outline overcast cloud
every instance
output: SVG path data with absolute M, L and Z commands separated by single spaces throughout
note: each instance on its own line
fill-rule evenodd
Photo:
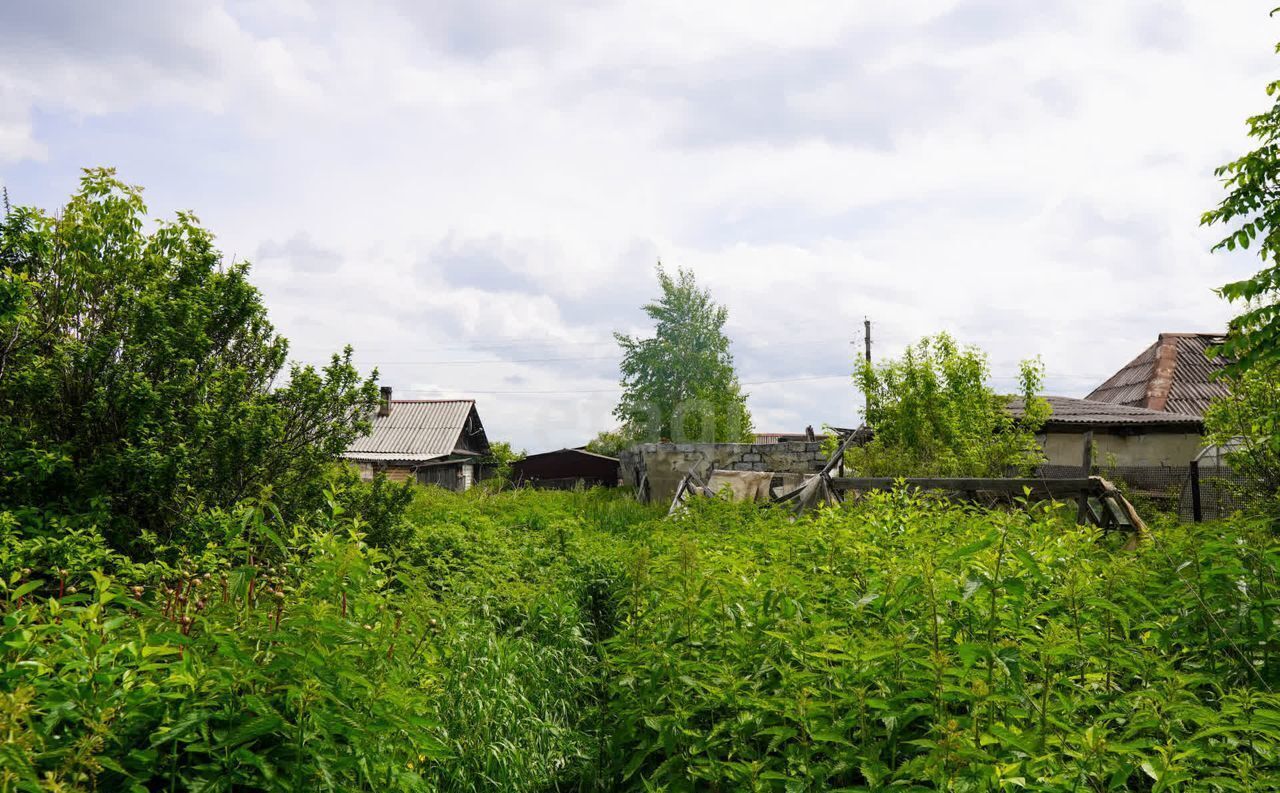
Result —
M 873 319 L 876 355 L 892 355 L 915 338 L 945 329 L 990 351 L 998 385 L 1009 387 L 1018 359 L 1042 354 L 1053 393 L 1081 396 L 1165 331 L 1218 330 L 1231 314 L 1211 288 L 1257 269 L 1249 256 L 1208 254 L 1215 233 L 1198 228 L 1198 216 L 1221 196 L 1211 169 L 1246 150 L 1244 118 L 1269 106 L 1263 89 L 1280 65 L 1271 53 L 1280 31 L 1265 2 L 1120 0 L 771 3 L 608 2 L 540 4 L 486 0 L 426 2 L 9 2 L 0 5 L 0 178 L 15 203 L 57 207 L 75 187 L 81 166 L 114 165 L 125 180 L 145 186 L 153 215 L 191 208 L 216 232 L 226 255 L 254 261 L 254 276 L 297 359 L 317 362 L 346 342 L 402 396 L 475 396 L 490 434 L 534 451 L 582 443 L 611 422 L 618 373 L 612 331 L 644 332 L 640 305 L 655 295 L 655 261 L 692 269 L 730 311 L 730 332 L 759 431 L 856 422 L 859 398 L 847 378 L 866 315 Z

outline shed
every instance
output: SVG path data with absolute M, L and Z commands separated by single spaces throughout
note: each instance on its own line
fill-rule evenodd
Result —
M 1097 463 L 1124 466 L 1184 466 L 1197 456 L 1203 445 L 1203 421 L 1200 416 L 1069 397 L 1047 396 L 1052 412 L 1038 436 L 1048 466 L 1081 466 L 1083 450 L 1083 435 L 1092 431 Z M 1016 418 L 1023 414 L 1023 401 L 1015 397 L 1009 404 L 1010 413 Z
M 486 475 L 489 443 L 473 400 L 394 400 L 390 387 L 383 387 L 381 403 L 371 420 L 372 426 L 370 433 L 354 441 L 342 457 L 356 464 L 363 479 L 370 479 L 379 471 L 394 481 L 412 480 L 422 484 L 432 484 L 459 492 L 467 489 Z
M 1210 333 L 1160 333 L 1156 341 L 1125 366 L 1092 391 L 1086 398 L 1092 401 L 1202 417 L 1211 401 L 1228 393 L 1226 384 L 1214 378 L 1214 374 L 1226 364 L 1225 358 L 1207 356 L 1208 349 L 1224 342 L 1224 335 Z
M 512 464 L 512 476 L 516 483 L 547 487 L 571 487 L 581 483 L 585 486 L 598 486 L 613 487 L 619 483 L 619 460 L 615 458 L 590 452 L 581 447 L 556 450 L 527 456 Z

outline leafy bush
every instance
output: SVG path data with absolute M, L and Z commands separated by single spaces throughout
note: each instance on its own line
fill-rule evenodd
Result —
M 1226 396 L 1215 400 L 1205 413 L 1205 437 L 1207 442 L 1218 445 L 1223 451 L 1226 461 L 1250 483 L 1244 496 L 1251 505 L 1280 518 L 1280 367 L 1257 365 L 1245 371 L 1233 371 L 1224 378 L 1230 390 Z
M 641 438 L 634 437 L 623 428 L 619 428 L 611 430 L 602 430 L 585 445 L 586 450 L 594 453 L 617 458 L 621 452 L 642 441 Z
M 412 528 L 403 515 L 413 498 L 414 488 L 409 482 L 395 483 L 378 471 L 369 482 L 361 481 L 353 466 L 336 465 L 330 475 L 329 482 L 343 513 L 358 519 L 365 540 L 371 545 L 386 550 L 393 550 L 402 547 L 412 535 Z
M 830 509 L 808 522 L 715 502 L 696 505 L 680 520 L 657 530 L 633 557 L 638 576 L 624 604 L 623 629 L 608 642 L 612 769 L 620 787 L 669 790 L 1004 789 L 1070 790 L 1261 790 L 1280 785 L 1280 700 L 1271 690 L 1280 679 L 1273 626 L 1280 544 L 1253 526 L 1166 527 L 1137 554 L 1126 553 L 1050 509 L 990 513 L 904 493 L 873 495 L 853 509 Z
M 1026 473 L 1044 459 L 1034 435 L 1049 415 L 1049 403 L 1035 395 L 1043 382 L 1043 369 L 1038 361 L 1024 361 L 1020 368 L 1021 415 L 1016 421 L 1010 412 L 1010 398 L 997 394 L 986 384 L 990 374 L 987 356 L 975 347 L 961 347 L 945 332 L 908 348 L 901 358 L 874 365 L 866 362 L 854 377 L 868 400 L 867 422 L 875 436 L 866 446 L 850 450 L 846 462 L 861 476 L 1007 476 L 1011 470 Z
M 273 567 L 248 555 L 241 561 L 204 574 L 190 569 L 161 586 L 125 588 L 102 574 L 72 579 L 49 598 L 31 598 L 43 582 L 13 574 L 0 642 L 0 729 L 19 738 L 1 749 L 0 789 L 98 789 L 299 790 L 305 785 L 347 790 L 422 789 L 421 766 L 447 756 L 431 701 L 421 689 L 418 658 L 433 629 L 423 610 L 406 617 L 392 607 L 382 558 L 330 520 L 283 537 L 261 524 L 254 533 L 275 537 L 294 549 Z
M 499 490 L 509 485 L 512 481 L 513 465 L 526 457 L 526 451 L 513 449 L 510 443 L 505 441 L 491 441 L 488 453 L 483 461 L 483 466 L 488 469 L 487 477 L 478 484 L 485 489 L 492 490 Z
M 247 263 L 226 263 L 207 229 L 186 212 L 148 232 L 140 189 L 117 181 L 110 169 L 87 170 L 79 191 L 59 213 L 19 207 L 0 221 L 0 431 L 0 509 L 32 509 L 82 518 L 96 526 L 112 547 L 143 559 L 150 553 L 142 534 L 149 532 L 164 543 L 207 541 L 191 534 L 194 516 L 211 509 L 232 509 L 238 501 L 267 489 L 286 515 L 301 515 L 321 504 L 324 471 L 366 426 L 378 394 L 372 378 L 362 379 L 351 363 L 350 349 L 321 370 L 293 365 L 286 385 L 275 386 L 286 362 L 287 344 L 270 325 L 258 290 L 249 283 Z
M 218 518 L 222 544 L 139 570 L 147 585 L 81 572 L 6 572 L 0 609 L 0 790 L 222 790 L 911 790 L 1267 790 L 1280 783 L 1280 665 L 1275 628 L 1280 544 L 1262 522 L 1158 526 L 1136 553 L 1073 523 L 1074 507 L 987 511 L 902 492 L 876 495 L 808 517 L 715 500 L 696 502 L 674 521 L 618 492 L 454 492 L 415 487 L 405 515 L 410 532 L 389 554 L 369 545 L 333 490 L 326 509 L 290 524 L 260 500 Z
M 602 699 L 596 640 L 610 627 L 620 572 L 618 542 L 586 514 L 620 531 L 654 513 L 636 504 L 615 509 L 609 494 L 517 492 L 490 497 L 414 488 L 414 538 L 423 566 L 392 565 L 386 554 L 364 542 L 338 491 L 330 491 L 328 509 L 286 529 L 268 502 L 250 503 L 220 522 L 237 533 L 216 554 L 149 569 L 155 583 L 130 585 L 99 574 L 12 570 L 0 591 L 0 731 L 18 738 L 0 747 L 0 791 L 62 786 L 67 789 L 350 790 L 543 790 L 560 783 L 587 783 L 598 775 Z

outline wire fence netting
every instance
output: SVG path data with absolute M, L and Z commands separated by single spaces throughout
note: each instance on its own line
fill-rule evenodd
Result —
M 1177 514 L 1182 520 L 1194 520 L 1196 477 L 1192 476 L 1192 465 L 1159 465 L 1137 466 L 1112 465 L 1092 467 L 1091 474 L 1106 478 L 1119 486 L 1134 504 L 1146 503 L 1159 510 Z M 1245 506 L 1243 494 L 1249 482 L 1248 478 L 1224 465 L 1199 463 L 1198 485 L 1201 517 L 1205 520 L 1227 517 Z M 1081 475 L 1081 467 L 1045 465 L 1036 474 L 1047 479 L 1077 477 Z

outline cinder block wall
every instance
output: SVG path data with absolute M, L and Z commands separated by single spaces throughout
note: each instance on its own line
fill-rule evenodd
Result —
M 819 472 L 827 462 L 819 442 L 789 442 L 773 444 L 689 444 L 657 443 L 643 444 L 624 451 L 619 455 L 621 475 L 624 485 L 634 488 L 647 479 L 647 496 L 650 501 L 669 502 L 673 497 L 680 481 L 690 469 L 696 466 L 699 474 L 705 474 L 709 467 L 724 470 L 765 471 L 780 473 L 806 474 Z

